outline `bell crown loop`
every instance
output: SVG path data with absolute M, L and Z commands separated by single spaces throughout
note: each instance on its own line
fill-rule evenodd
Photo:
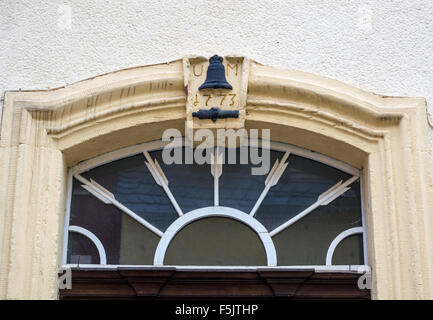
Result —
M 215 54 L 216 55 L 214 55 L 210 58 L 209 59 L 210 64 L 221 63 L 222 65 L 223 59 L 222 57 Z

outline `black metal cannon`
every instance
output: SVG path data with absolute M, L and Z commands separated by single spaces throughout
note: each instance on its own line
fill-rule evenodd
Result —
M 226 118 L 238 118 L 239 114 L 239 110 L 223 110 L 216 107 L 211 108 L 207 110 L 205 109 L 201 109 L 197 112 L 193 112 L 192 115 L 193 117 L 197 117 L 200 119 L 211 119 L 215 123 L 217 119 Z

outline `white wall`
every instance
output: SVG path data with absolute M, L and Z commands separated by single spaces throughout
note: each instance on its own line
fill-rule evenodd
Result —
M 422 96 L 427 98 L 431 113 L 433 114 L 433 0 L 327 1 L 316 0 L 306 1 L 271 0 L 251 1 L 241 0 L 223 1 L 177 0 L 167 1 L 149 0 L 107 1 L 76 0 L 72 1 L 0 0 L 0 93 L 5 90 L 54 88 L 97 75 L 129 67 L 157 63 L 177 59 L 186 54 L 201 54 L 207 56 L 214 54 L 240 53 L 265 64 L 310 72 L 330 77 L 379 94 L 402 96 Z M 431 140 L 433 145 L 433 130 L 431 130 Z

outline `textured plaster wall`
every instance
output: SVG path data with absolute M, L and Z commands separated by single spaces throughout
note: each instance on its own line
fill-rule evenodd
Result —
M 411 96 L 426 97 L 433 115 L 433 4 L 432 0 L 380 1 L 272 1 L 268 0 L 258 1 L 179 1 L 134 0 L 122 1 L 75 1 L 0 0 L 0 93 L 5 90 L 53 88 L 115 70 L 177 59 L 186 54 L 201 54 L 207 56 L 214 54 L 240 53 L 264 64 L 310 72 L 330 77 L 382 95 Z M 430 139 L 433 145 L 433 129 Z

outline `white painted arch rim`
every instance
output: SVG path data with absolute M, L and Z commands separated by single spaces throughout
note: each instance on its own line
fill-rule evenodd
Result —
M 96 235 L 88 230 L 82 227 L 78 226 L 69 226 L 68 230 L 75 233 L 80 234 L 84 236 L 90 240 L 96 247 L 99 255 L 101 265 L 106 265 L 107 263 L 106 254 L 105 249 L 102 243 Z
M 104 164 L 138 154 L 142 153 L 145 151 L 150 152 L 163 149 L 170 141 L 155 140 L 152 141 L 117 149 L 91 159 L 83 161 L 79 163 L 70 169 L 72 174 L 82 173 Z M 341 161 L 320 153 L 289 144 L 271 140 L 270 143 L 269 149 L 275 151 L 286 152 L 316 161 L 317 161 L 340 170 L 349 174 L 357 176 L 361 176 L 361 170 Z M 176 139 L 177 147 L 181 147 L 185 145 L 185 137 Z M 262 139 L 256 139 L 259 144 L 259 148 L 265 148 L 261 143 Z
M 338 245 L 345 239 L 351 236 L 358 234 L 363 234 L 364 232 L 364 227 L 353 227 L 355 228 L 348 229 L 342 232 L 333 240 L 328 249 L 326 256 L 326 264 L 327 266 L 331 266 L 334 252 Z
M 277 266 L 277 256 L 275 247 L 267 229 L 257 220 L 246 213 L 236 209 L 225 207 L 215 206 L 217 207 L 207 207 L 194 210 L 187 213 L 180 217 L 172 223 L 164 233 L 159 242 L 154 257 L 154 266 L 163 266 L 166 252 L 172 240 L 179 231 L 192 222 L 209 217 L 222 217 L 234 219 L 248 226 L 257 233 L 264 247 L 267 258 L 267 266 L 272 267 Z

